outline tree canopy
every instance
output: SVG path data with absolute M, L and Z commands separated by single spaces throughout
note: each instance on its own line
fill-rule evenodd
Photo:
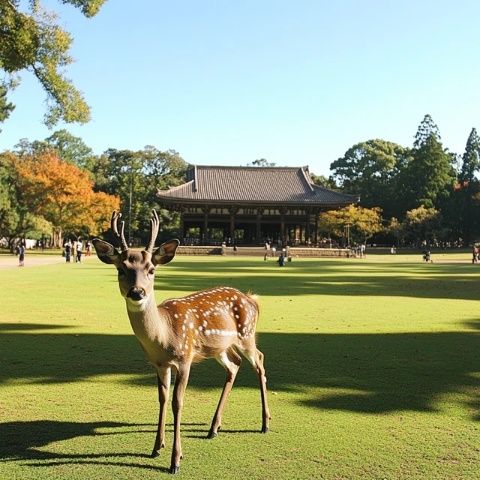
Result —
M 18 197 L 22 204 L 27 205 L 29 212 L 43 218 L 52 225 L 54 244 L 61 247 L 64 230 L 86 234 L 99 233 L 107 227 L 110 216 L 112 210 L 119 209 L 120 203 L 118 197 L 102 192 L 94 192 L 93 185 L 89 175 L 77 167 L 62 160 L 52 151 L 35 156 L 18 157 L 11 155 L 11 161 L 17 174 Z
M 331 164 L 332 176 L 344 192 L 361 195 L 361 204 L 369 208 L 381 205 L 387 216 L 398 215 L 401 207 L 398 201 L 397 182 L 398 174 L 405 166 L 409 159 L 410 150 L 394 143 L 379 139 L 376 139 L 358 143 L 347 150 L 343 157 L 339 158 Z
M 47 110 L 44 120 L 48 126 L 55 125 L 58 121 L 86 123 L 90 117 L 90 110 L 82 95 L 64 73 L 64 68 L 73 62 L 69 52 L 72 41 L 71 35 L 60 27 L 56 15 L 42 7 L 40 0 L 25 2 L 17 0 L 0 0 L 0 69 L 6 76 L 0 87 L 0 122 L 7 118 L 13 107 L 5 98 L 7 91 L 15 85 L 12 81 L 19 72 L 26 70 L 34 74 L 47 94 Z M 92 17 L 98 12 L 105 0 L 60 0 L 65 4 L 70 4 L 79 9 L 86 17 Z
M 324 212 L 320 216 L 319 228 L 326 233 L 330 232 L 339 237 L 345 237 L 346 228 L 350 229 L 350 234 L 355 242 L 364 242 L 373 235 L 381 231 L 382 229 L 381 209 L 377 207 L 370 209 L 352 205 L 338 210 L 332 210 Z

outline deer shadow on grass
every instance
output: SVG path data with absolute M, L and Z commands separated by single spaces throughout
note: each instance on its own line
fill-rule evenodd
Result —
M 28 465 L 38 467 L 56 466 L 64 464 L 84 464 L 122 466 L 168 472 L 168 468 L 159 466 L 151 460 L 146 464 L 140 461 L 151 458 L 148 454 L 130 453 L 89 453 L 67 454 L 49 451 L 42 449 L 53 443 L 71 440 L 79 437 L 120 436 L 148 432 L 153 436 L 156 431 L 156 425 L 118 422 L 72 422 L 48 420 L 37 420 L 35 421 L 17 421 L 0 423 L 0 462 L 28 462 Z M 202 423 L 183 423 L 183 430 L 187 432 L 203 431 L 199 427 L 207 427 Z M 173 424 L 167 424 L 167 432 L 173 432 Z M 132 461 L 124 461 L 128 458 Z
M 64 454 L 41 449 L 47 447 L 52 443 L 66 441 L 80 437 L 87 437 L 123 435 L 145 431 L 139 428 L 144 424 L 137 424 L 114 422 L 68 422 L 48 420 L 39 420 L 37 421 L 20 421 L 0 423 L 0 462 L 20 462 L 29 466 L 42 467 L 77 464 L 85 464 L 129 467 L 167 472 L 168 468 L 149 463 L 141 463 L 141 459 L 146 459 L 147 455 L 135 453 L 94 453 Z M 134 459 L 138 460 L 124 461 L 128 459 Z M 107 429 L 109 431 L 98 431 Z

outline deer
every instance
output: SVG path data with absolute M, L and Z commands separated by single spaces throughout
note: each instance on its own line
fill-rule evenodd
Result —
M 150 236 L 147 247 L 141 251 L 129 248 L 124 235 L 124 221 L 120 221 L 121 213 L 114 210 L 111 217 L 111 230 L 115 239 L 115 246 L 99 238 L 92 239 L 98 258 L 104 263 L 113 265 L 117 269 L 119 289 L 126 303 L 127 313 L 132 329 L 157 375 L 159 411 L 157 430 L 151 457 L 158 457 L 161 449 L 165 447 L 165 432 L 166 410 L 173 371 L 175 375 L 172 402 L 174 436 L 169 473 L 177 474 L 183 457 L 180 430 L 184 397 L 192 364 L 207 358 L 213 358 L 226 369 L 226 380 L 206 438 L 214 439 L 221 427 L 223 411 L 242 361 L 242 356 L 252 365 L 259 379 L 262 410 L 262 433 L 268 433 L 270 417 L 267 401 L 267 382 L 264 365 L 264 355 L 256 346 L 255 332 L 259 314 L 257 297 L 226 286 L 207 289 L 179 298 L 167 299 L 157 306 L 154 295 L 154 280 L 157 267 L 168 264 L 174 257 L 180 242 L 175 238 L 155 247 L 160 225 L 159 215 L 153 209 L 150 221 Z

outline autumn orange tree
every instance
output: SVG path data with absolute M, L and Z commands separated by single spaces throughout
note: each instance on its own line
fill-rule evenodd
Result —
M 119 209 L 120 202 L 118 197 L 101 192 L 93 192 L 93 182 L 87 173 L 79 168 L 60 159 L 55 152 L 49 151 L 36 155 L 20 157 L 12 156 L 12 160 L 18 176 L 18 186 L 20 199 L 34 214 L 42 217 L 52 224 L 53 246 L 61 246 L 63 242 L 63 232 L 68 231 L 96 234 L 107 228 L 112 210 Z

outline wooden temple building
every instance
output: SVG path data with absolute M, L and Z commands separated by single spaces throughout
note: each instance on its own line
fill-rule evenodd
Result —
M 197 166 L 193 165 L 187 170 L 187 183 L 162 191 L 158 191 L 158 199 L 163 208 L 179 212 L 181 219 L 180 227 L 183 242 L 187 244 L 214 245 L 224 242 L 228 245 L 261 245 L 268 240 L 284 245 L 311 244 L 318 244 L 318 216 L 323 211 L 340 208 L 359 201 L 358 196 L 339 193 L 313 184 L 307 167 L 253 167 Z

